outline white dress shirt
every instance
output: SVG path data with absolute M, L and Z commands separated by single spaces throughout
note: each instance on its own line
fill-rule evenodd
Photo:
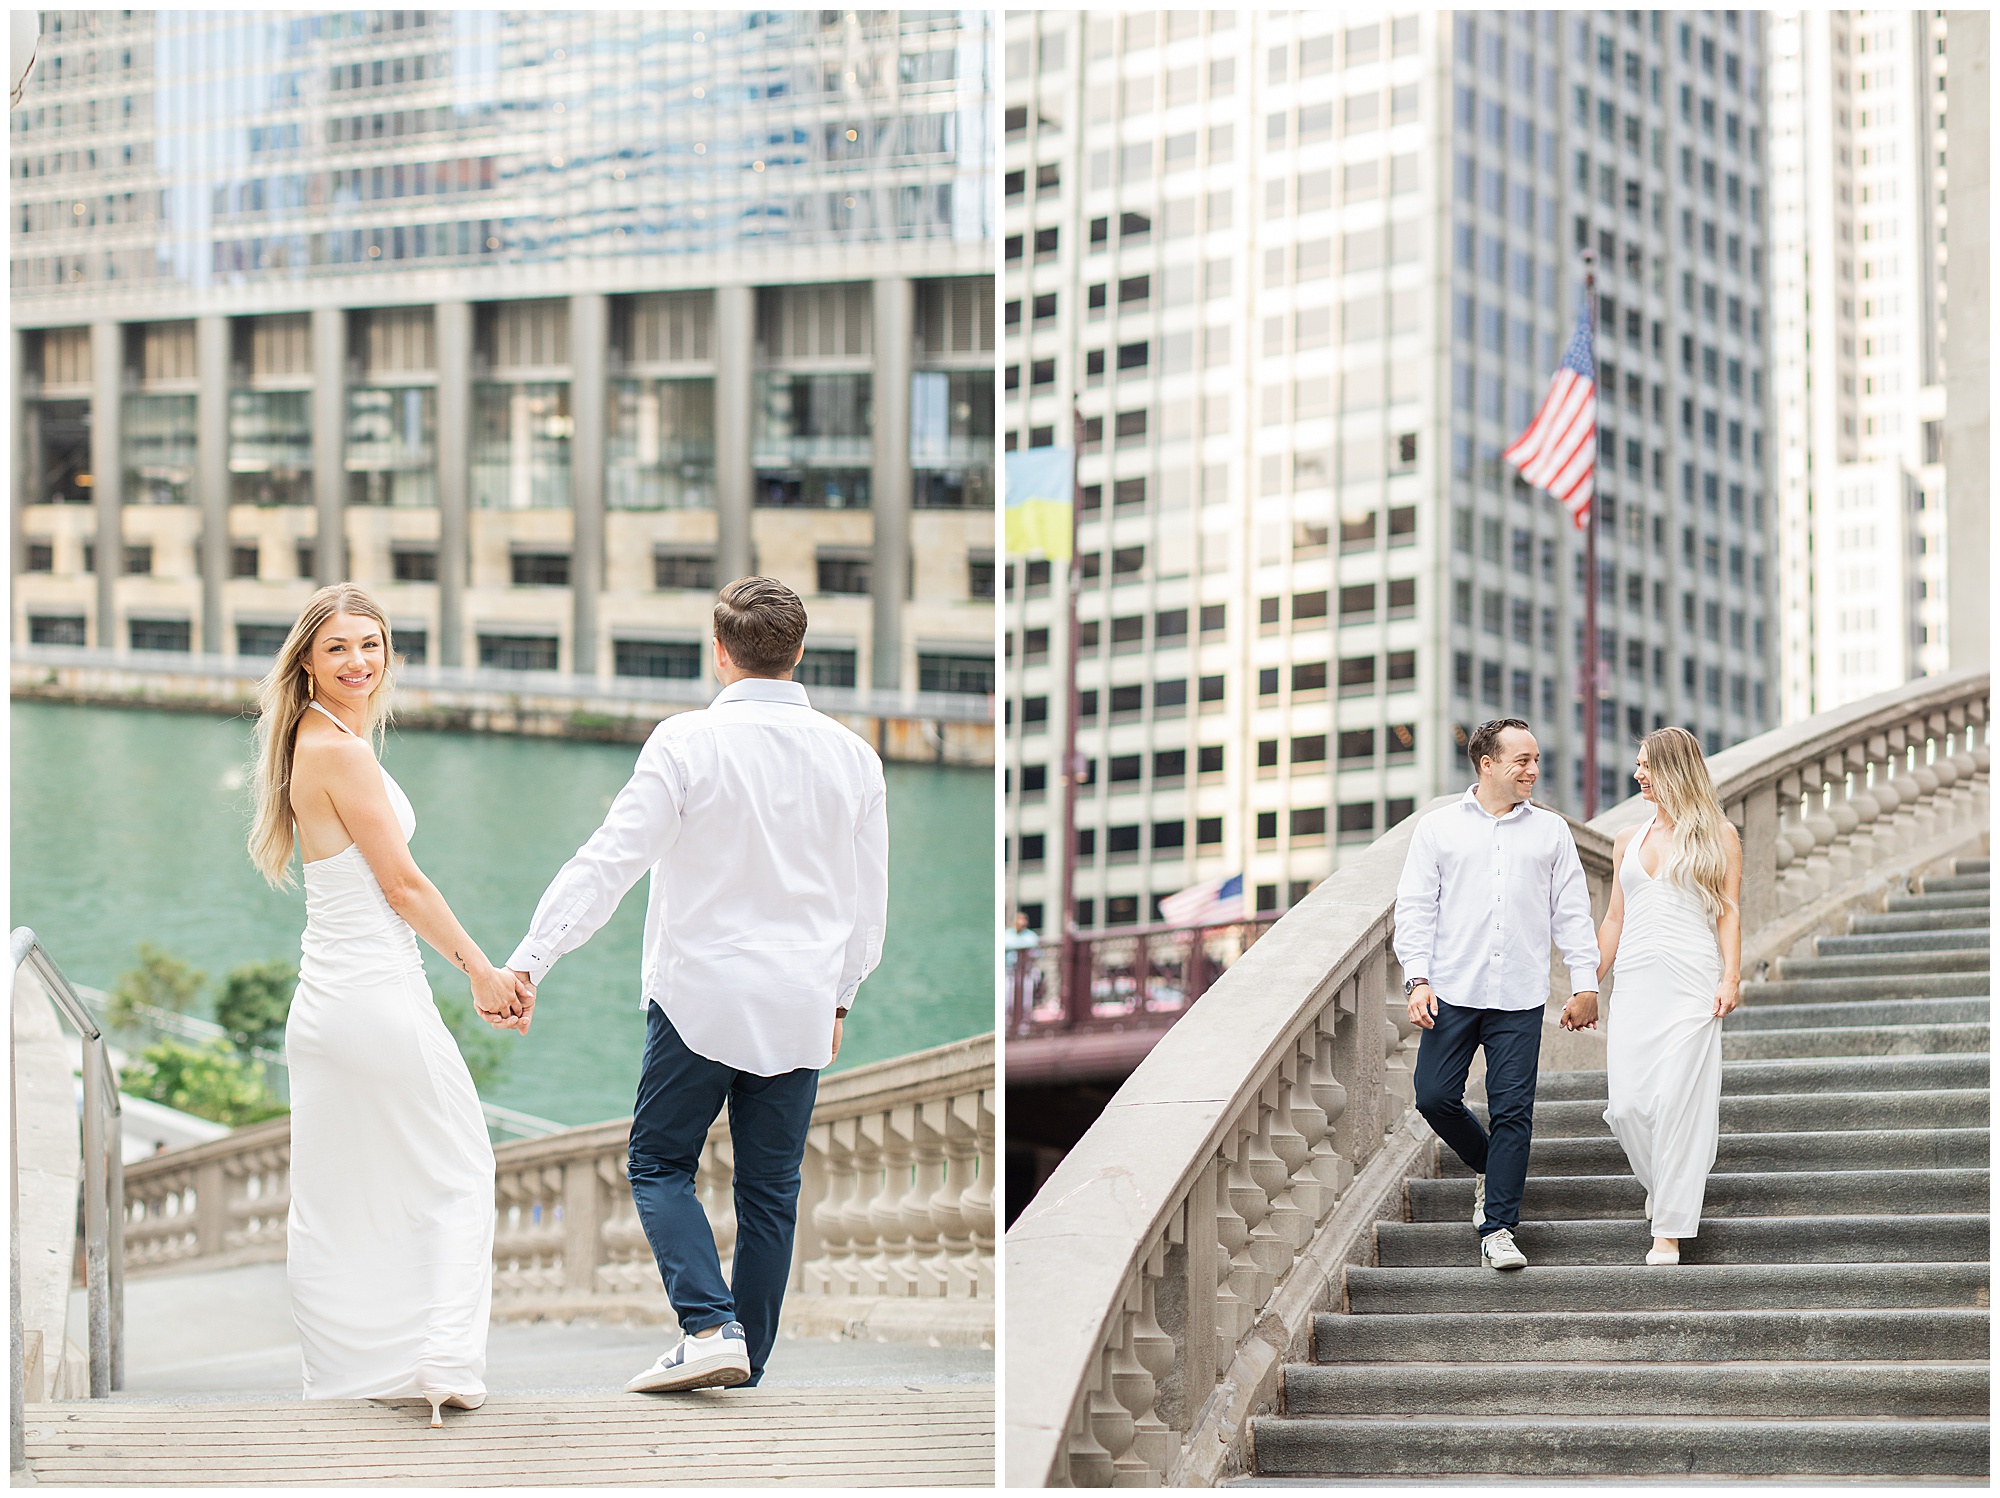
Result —
M 1510 1010 L 1541 1008 L 1549 998 L 1549 948 L 1553 938 L 1569 971 L 1573 992 L 1597 991 L 1598 953 L 1586 879 L 1569 829 L 1562 816 L 1524 801 L 1497 819 L 1480 805 L 1472 788 L 1458 802 L 1424 815 L 1415 829 L 1396 892 L 1394 948 L 1407 978 L 1427 977 L 1438 999 L 1459 1007 Z
M 887 829 L 883 770 L 874 749 L 848 729 L 811 708 L 803 685 L 749 677 L 722 688 L 707 709 L 673 715 L 656 726 L 600 828 L 556 876 L 537 907 L 531 929 L 507 963 L 539 985 L 557 957 L 582 945 L 607 920 L 642 872 L 652 872 L 644 938 L 642 998 L 661 1007 L 692 1051 L 728 1066 L 765 1076 L 829 1064 L 836 1008 L 851 1006 L 857 987 L 882 957 L 887 901 Z

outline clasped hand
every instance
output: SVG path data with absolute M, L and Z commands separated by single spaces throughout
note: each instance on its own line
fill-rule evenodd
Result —
M 481 1017 L 496 1028 L 512 1029 L 524 1035 L 528 1032 L 535 1000 L 535 986 L 523 971 L 489 966 L 483 973 L 475 972 L 472 978 L 474 1005 Z

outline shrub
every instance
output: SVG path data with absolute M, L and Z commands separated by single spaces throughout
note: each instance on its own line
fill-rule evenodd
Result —
M 218 1040 L 197 1048 L 172 1039 L 145 1048 L 138 1063 L 128 1065 L 120 1074 L 120 1090 L 234 1128 L 275 1117 L 289 1110 L 267 1091 L 257 1067 L 238 1056 L 226 1041 Z
M 261 1048 L 273 1051 L 282 1049 L 287 1017 L 298 977 L 297 968 L 281 959 L 245 964 L 229 971 L 214 1016 L 239 1049 Z

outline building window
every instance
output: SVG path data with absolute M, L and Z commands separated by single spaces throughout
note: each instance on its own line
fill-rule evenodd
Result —
M 701 674 L 701 647 L 697 642 L 613 639 L 614 671 L 617 676 L 689 680 L 698 679 Z
M 471 505 L 494 509 L 569 508 L 570 432 L 569 385 L 553 383 L 483 383 L 475 385 L 470 479 Z
M 1341 842 L 1368 841 L 1374 837 L 1376 810 L 1374 802 L 1344 803 L 1338 807 L 1337 816 L 1338 837 Z
M 566 552 L 516 551 L 511 554 L 511 581 L 514 586 L 546 586 L 567 587 L 570 580 L 570 557 Z
M 259 577 L 259 548 L 257 543 L 232 543 L 230 577 L 240 579 L 253 579 Z
M 52 573 L 54 569 L 54 548 L 52 542 L 43 540 L 29 540 L 25 545 L 25 571 L 32 573 Z
M 392 644 L 396 656 L 401 664 L 416 666 L 424 665 L 427 660 L 428 630 L 416 628 L 394 630 Z
M 438 554 L 436 548 L 395 546 L 391 553 L 394 580 L 400 582 L 433 583 L 438 579 Z M 252 576 L 254 574 L 255 554 L 254 547 L 251 551 Z M 517 572 L 521 559 L 518 555 L 514 560 Z
M 714 505 L 714 387 L 711 379 L 634 379 L 613 381 L 611 427 L 605 451 L 605 501 L 608 508 L 626 510 L 712 509 Z
M 84 646 L 87 642 L 86 619 L 82 616 L 29 615 L 30 644 L 40 645 Z
M 919 372 L 912 376 L 911 432 L 912 504 L 917 508 L 990 508 L 994 505 L 993 468 L 994 427 L 993 377 L 990 370 L 955 372 Z
M 822 594 L 866 595 L 871 591 L 872 555 L 866 551 L 823 548 L 817 553 L 817 591 Z
M 524 671 L 555 671 L 558 667 L 558 644 L 554 636 L 482 633 L 478 637 L 479 664 L 484 668 Z
M 191 629 L 188 621 L 132 618 L 128 623 L 130 649 L 137 651 L 156 651 L 186 653 L 191 649 Z
M 345 464 L 348 474 L 348 500 L 350 504 L 434 508 L 437 503 L 435 459 L 435 391 L 425 387 L 372 388 L 352 387 L 348 392 Z M 310 466 L 309 435 L 303 459 Z
M 659 590 L 685 589 L 712 592 L 716 585 L 716 566 L 714 549 L 705 547 L 663 546 L 656 548 L 654 558 L 654 587 Z
M 921 651 L 918 656 L 919 691 L 990 695 L 996 688 L 995 664 L 991 656 L 977 656 Z
M 125 573 L 129 575 L 151 576 L 154 570 L 154 548 L 149 544 L 128 544 L 125 548 Z
M 968 597 L 974 600 L 993 600 L 995 596 L 995 557 L 991 551 L 974 551 L 968 553 L 967 561 L 968 573 Z
M 196 456 L 196 398 L 191 395 L 136 394 L 124 396 L 122 444 L 125 473 L 124 503 L 136 505 L 177 505 L 192 502 Z
M 858 653 L 854 649 L 807 646 L 799 663 L 793 670 L 792 679 L 801 685 L 852 689 L 858 682 Z M 1024 705 L 1024 716 L 1030 721 L 1044 721 L 1046 717 L 1046 699 L 1030 699 Z M 1038 702 L 1041 709 L 1039 717 L 1033 709 Z

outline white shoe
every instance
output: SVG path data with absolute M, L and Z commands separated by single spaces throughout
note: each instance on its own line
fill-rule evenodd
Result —
M 1509 1230 L 1501 1229 L 1481 1239 L 1481 1262 L 1486 1267 L 1498 1270 L 1519 1269 L 1527 1266 L 1528 1260 L 1516 1245 Z
M 1482 1174 L 1475 1174 L 1471 1222 L 1476 1229 L 1483 1224 L 1486 1195 L 1486 1176 Z
M 739 1322 L 729 1322 L 709 1337 L 685 1336 L 678 1345 L 625 1385 L 625 1392 L 671 1392 L 713 1387 L 732 1387 L 749 1381 L 750 1371 L 745 1334 Z
M 1652 1249 L 1647 1252 L 1645 1263 L 1650 1266 L 1677 1265 L 1681 1262 L 1678 1250 L 1664 1250 Z

